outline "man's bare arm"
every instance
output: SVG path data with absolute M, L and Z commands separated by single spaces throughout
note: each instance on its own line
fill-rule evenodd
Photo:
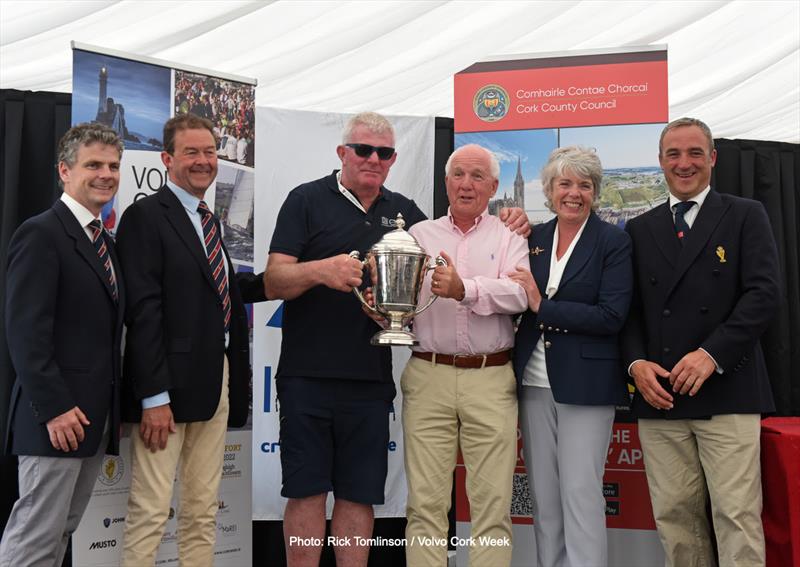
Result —
M 345 292 L 351 292 L 353 288 L 361 284 L 362 270 L 361 262 L 346 255 L 342 254 L 321 260 L 301 262 L 295 257 L 280 253 L 270 253 L 264 277 L 267 299 L 281 299 L 288 300 L 296 298 L 317 285 L 324 285 L 329 288 Z

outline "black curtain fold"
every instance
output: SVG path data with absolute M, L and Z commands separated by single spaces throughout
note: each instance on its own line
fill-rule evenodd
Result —
M 69 129 L 71 113 L 71 94 L 9 90 L 0 90 L 0 140 L 2 144 L 0 162 L 0 444 L 5 439 L 9 401 L 14 375 L 7 347 L 5 322 L 5 301 L 7 252 L 10 239 L 16 229 L 24 220 L 49 208 L 60 193 L 55 167 L 58 140 Z M 4 527 L 16 496 L 17 479 L 16 458 L 0 455 L 0 532 Z
M 764 204 L 778 248 L 783 286 L 780 311 L 761 340 L 769 373 L 778 416 L 800 416 L 800 251 L 797 246 L 800 241 L 800 144 L 744 140 L 716 139 L 715 143 L 718 155 L 711 183 L 717 191 L 757 200 Z

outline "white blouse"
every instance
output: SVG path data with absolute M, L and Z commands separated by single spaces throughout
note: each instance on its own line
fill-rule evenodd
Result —
M 546 296 L 550 300 L 558 290 L 565 268 L 574 249 L 581 236 L 588 221 L 587 217 L 562 257 L 558 260 L 556 252 L 558 248 L 559 238 L 558 226 L 555 227 L 551 252 L 549 276 L 546 289 Z M 524 369 L 522 385 L 527 386 L 550 388 L 550 384 L 546 366 L 544 340 L 544 331 Z

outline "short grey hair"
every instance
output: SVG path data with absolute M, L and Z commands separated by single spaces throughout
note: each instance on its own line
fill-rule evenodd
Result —
M 351 142 L 353 133 L 356 128 L 360 126 L 364 127 L 373 134 L 382 135 L 386 134 L 390 135 L 394 144 L 395 136 L 394 128 L 387 118 L 375 112 L 362 112 L 355 115 L 348 120 L 343 131 L 342 138 L 342 143 L 346 144 Z
M 468 149 L 477 149 L 485 153 L 489 161 L 489 172 L 493 179 L 499 180 L 500 170 L 499 162 L 495 154 L 484 147 L 477 144 L 467 144 L 456 149 L 449 157 L 445 165 L 445 175 L 449 176 L 453 159 L 462 151 Z
M 554 190 L 553 183 L 556 177 L 570 173 L 577 176 L 590 179 L 593 185 L 592 209 L 597 209 L 602 179 L 603 168 L 599 158 L 594 150 L 580 146 L 567 146 L 558 148 L 552 151 L 547 162 L 541 170 L 542 189 L 546 198 L 545 204 L 550 211 L 555 212 L 552 200 L 552 195 Z
M 714 149 L 714 143 L 711 131 L 707 124 L 698 119 L 689 117 L 684 117 L 672 121 L 665 126 L 661 133 L 659 141 L 659 156 L 662 156 L 663 147 L 663 140 L 666 134 L 671 131 L 678 128 L 690 126 L 697 126 L 703 133 L 708 141 L 709 155 Z
M 80 123 L 69 129 L 59 141 L 57 165 L 63 162 L 69 169 L 75 165 L 79 148 L 94 143 L 98 143 L 115 147 L 121 160 L 124 148 L 122 140 L 115 130 L 98 122 Z

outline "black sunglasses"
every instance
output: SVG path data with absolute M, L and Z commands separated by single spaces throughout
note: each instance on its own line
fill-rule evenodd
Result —
M 369 158 L 373 152 L 377 153 L 379 159 L 384 161 L 390 159 L 395 153 L 395 148 L 383 146 L 378 147 L 367 144 L 355 143 L 348 143 L 344 145 L 354 150 L 356 155 L 362 158 Z

